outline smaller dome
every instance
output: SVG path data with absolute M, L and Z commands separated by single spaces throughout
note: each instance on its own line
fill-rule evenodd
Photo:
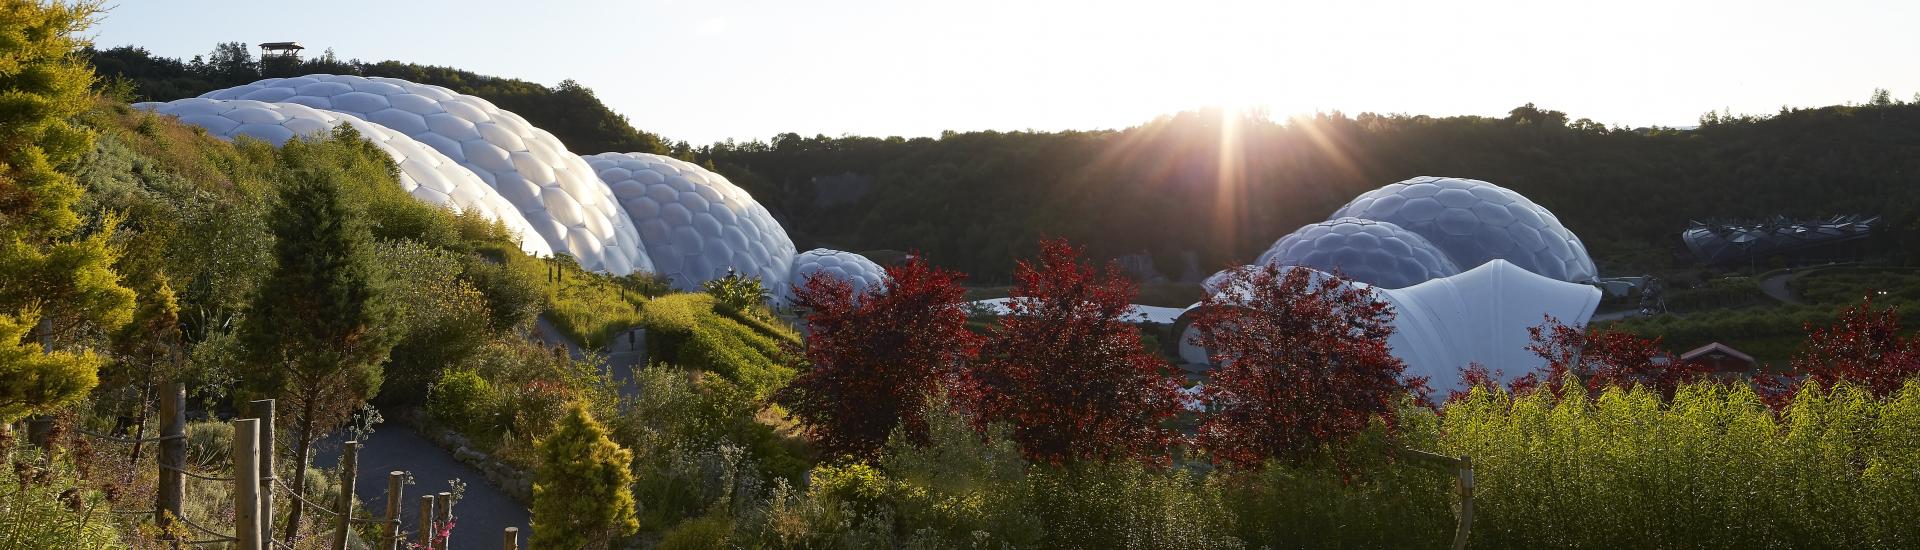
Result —
M 860 254 L 827 249 L 813 249 L 796 256 L 792 264 L 791 287 L 798 288 L 804 286 L 809 277 L 818 272 L 848 282 L 856 294 L 863 293 L 872 288 L 880 288 L 887 279 L 885 269 Z
M 1442 251 L 1423 237 L 1391 223 L 1347 217 L 1305 226 L 1275 242 L 1257 261 L 1262 265 L 1299 266 L 1327 272 L 1339 272 L 1356 281 L 1387 288 L 1403 288 L 1432 279 L 1456 275 L 1460 270 Z

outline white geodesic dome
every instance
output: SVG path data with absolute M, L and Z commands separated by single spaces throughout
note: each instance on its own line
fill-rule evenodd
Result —
M 800 287 L 816 272 L 848 282 L 856 294 L 863 293 L 868 289 L 881 287 L 887 279 L 886 271 L 873 261 L 859 254 L 822 248 L 807 251 L 796 256 L 792 262 L 791 287 Z
M 241 99 L 296 104 L 354 115 L 422 142 L 464 166 L 515 205 L 529 224 L 557 251 L 573 255 L 583 268 L 617 275 L 653 270 L 634 226 L 609 189 L 579 157 L 567 151 L 557 137 L 482 99 L 433 86 L 396 79 L 323 74 L 269 79 L 201 95 L 209 99 Z
M 1421 236 L 1387 222 L 1344 217 L 1305 226 L 1276 241 L 1256 262 L 1260 265 L 1303 266 L 1326 272 L 1339 272 L 1356 281 L 1387 288 L 1403 288 L 1435 278 L 1453 275 L 1461 271 L 1445 253 Z
M 167 102 L 146 102 L 133 104 L 135 108 L 175 117 L 185 123 L 203 128 L 211 135 L 230 141 L 239 136 L 249 136 L 278 146 L 295 137 L 306 137 L 326 133 L 341 124 L 350 125 L 364 138 L 389 155 L 398 167 L 398 179 L 404 190 L 421 201 L 463 212 L 476 212 L 490 220 L 500 221 L 519 238 L 524 252 L 548 257 L 554 252 L 549 244 L 521 214 L 518 208 L 472 172 L 436 150 L 409 137 L 351 115 L 290 103 L 270 103 L 248 100 L 227 100 L 188 98 Z
M 1466 271 L 1495 259 L 1503 259 L 1531 272 L 1562 281 L 1583 282 L 1595 279 L 1598 272 L 1580 240 L 1559 222 L 1552 213 L 1515 192 L 1484 181 L 1470 179 L 1423 176 L 1388 185 L 1359 196 L 1335 212 L 1329 219 L 1350 217 L 1391 223 L 1421 236 L 1446 253 L 1458 267 Z
M 646 153 L 604 153 L 582 157 L 606 183 L 634 223 L 656 272 L 668 276 L 675 289 L 697 292 L 706 281 L 724 277 L 730 269 L 759 278 L 774 296 L 786 296 L 795 247 L 782 227 L 762 204 L 720 175 L 679 159 Z

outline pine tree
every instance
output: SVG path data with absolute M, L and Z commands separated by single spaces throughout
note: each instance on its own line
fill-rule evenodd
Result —
M 583 405 L 576 402 L 554 433 L 540 443 L 540 459 L 533 491 L 532 525 L 534 534 L 530 542 L 531 548 L 607 548 L 614 538 L 629 535 L 639 530 L 634 501 L 630 488 L 634 480 L 631 473 L 632 453 L 611 440 L 605 427 L 593 418 Z
M 77 236 L 82 221 L 71 206 L 83 191 L 66 171 L 92 146 L 92 134 L 69 120 L 92 105 L 93 70 L 77 52 L 84 44 L 78 37 L 97 11 L 93 5 L 0 0 L 0 421 L 9 422 L 71 403 L 93 387 L 102 358 L 87 352 L 54 351 L 73 344 L 72 337 L 89 326 L 112 331 L 130 322 L 134 297 L 110 268 L 117 252 L 109 244 L 117 217 L 108 216 L 92 235 Z
M 379 389 L 383 364 L 394 344 L 392 312 L 383 296 L 364 215 L 347 201 L 344 175 L 335 158 L 341 137 L 323 141 L 290 141 L 278 152 L 283 185 L 269 220 L 275 237 L 274 254 L 277 263 L 260 288 L 243 322 L 242 333 L 254 369 L 247 378 L 258 390 L 278 396 L 292 422 L 296 464 L 305 465 L 312 443 L 335 429 Z M 301 511 L 294 506 L 285 531 L 289 544 L 296 538 Z M 306 467 L 295 468 L 294 488 L 304 488 Z

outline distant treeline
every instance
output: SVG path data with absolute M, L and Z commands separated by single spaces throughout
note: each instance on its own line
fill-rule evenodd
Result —
M 1210 110 L 1179 113 L 1124 130 L 1041 132 L 948 132 L 937 138 L 779 135 L 770 140 L 691 147 L 637 129 L 570 80 L 555 87 L 409 63 L 340 61 L 325 53 L 305 60 L 253 59 L 246 44 L 229 43 L 193 60 L 161 59 L 133 46 L 91 52 L 101 75 L 129 80 L 144 99 L 168 100 L 268 77 L 322 72 L 393 77 L 444 86 L 488 99 L 559 136 L 574 152 L 653 151 L 712 165 L 769 206 L 802 248 L 825 246 L 858 251 L 923 251 L 938 263 L 975 274 L 975 282 L 1001 282 L 1042 236 L 1062 236 L 1087 245 L 1096 256 L 1150 253 L 1161 272 L 1178 277 L 1190 255 L 1201 274 L 1253 258 L 1278 237 L 1324 217 L 1358 193 L 1417 175 L 1480 178 L 1514 189 L 1553 211 L 1586 242 L 1608 276 L 1678 269 L 1679 233 L 1690 219 L 1867 213 L 1885 215 L 1894 251 L 1914 245 L 1920 217 L 1920 107 L 1877 90 L 1865 104 L 1797 109 L 1760 117 L 1708 112 L 1697 129 L 1616 128 L 1528 104 L 1501 118 L 1328 113 L 1278 122 L 1261 115 Z
M 142 47 L 126 46 L 87 51 L 100 77 L 132 84 L 135 100 L 164 101 L 193 97 L 210 91 L 247 84 L 265 78 L 288 77 L 319 73 L 394 78 L 446 87 L 458 92 L 482 97 L 552 133 L 576 153 L 627 152 L 671 153 L 673 149 L 655 134 L 636 130 L 625 117 L 610 110 L 588 89 L 569 79 L 552 88 L 521 80 L 482 75 L 452 68 L 388 61 L 338 60 L 330 51 L 302 58 L 275 56 L 255 59 L 248 44 L 236 42 L 218 44 L 211 53 L 188 60 L 155 56 Z M 683 153 L 689 148 L 683 142 L 677 146 Z
M 1867 213 L 1886 215 L 1891 250 L 1911 249 L 1920 207 L 1920 105 L 1894 101 L 1882 90 L 1868 104 L 1785 110 L 1770 117 L 1707 115 L 1694 130 L 1615 128 L 1526 104 L 1503 118 L 1328 114 L 1284 121 L 1221 111 L 1184 112 L 1121 131 L 947 133 L 937 139 L 779 135 L 770 142 L 720 143 L 695 152 L 775 207 L 795 234 L 848 249 L 919 249 L 980 279 L 1001 280 L 1041 236 L 1066 236 L 1108 256 L 1150 251 L 1161 272 L 1178 277 L 1183 253 L 1194 253 L 1203 276 L 1232 262 L 1250 261 L 1280 236 L 1325 217 L 1354 196 L 1379 186 L 1419 175 L 1474 177 L 1512 188 L 1551 210 L 1584 240 L 1607 276 L 1687 270 L 1678 236 L 1690 219 Z

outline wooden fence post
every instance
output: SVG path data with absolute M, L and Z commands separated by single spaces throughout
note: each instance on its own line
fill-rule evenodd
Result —
M 420 496 L 418 515 L 418 545 L 422 548 L 431 549 L 433 545 L 435 528 L 433 514 L 435 497 L 430 494 Z
M 452 520 L 451 509 L 453 502 L 452 494 L 448 492 L 441 492 L 436 495 L 435 506 L 436 504 L 435 522 L 438 529 L 444 529 L 448 530 L 447 536 L 439 541 L 438 546 L 433 547 L 440 550 L 447 550 L 450 542 Z
M 261 506 L 260 513 L 261 532 L 270 536 L 275 515 L 273 495 L 275 491 L 274 483 L 277 479 L 275 427 L 275 400 L 271 399 L 250 401 L 249 406 L 249 418 L 260 419 L 260 453 L 259 457 Z
M 503 533 L 503 550 L 518 550 L 518 527 L 505 527 Z
M 185 465 L 186 444 L 184 431 L 185 425 L 185 402 L 186 392 L 184 383 L 176 382 L 169 384 L 160 402 L 160 433 L 159 452 L 155 455 L 159 467 L 155 505 L 155 524 L 159 529 L 163 540 L 171 540 L 170 529 L 177 518 L 181 517 L 184 498 L 184 477 L 181 471 Z
M 399 541 L 399 522 L 402 505 L 402 488 L 405 472 L 401 471 L 390 471 L 388 480 L 387 503 L 380 543 L 379 550 L 395 550 Z
M 1475 483 L 1471 457 L 1463 454 L 1459 459 L 1456 474 L 1456 487 L 1460 500 L 1460 514 L 1457 520 L 1457 529 L 1453 548 L 1457 550 L 1463 550 L 1467 545 L 1474 513 L 1474 505 L 1473 500 Z
M 347 550 L 348 538 L 353 510 L 354 497 L 357 486 L 357 456 L 361 443 L 357 441 L 349 441 L 344 444 L 342 451 L 340 480 L 341 490 L 336 510 L 338 514 L 334 541 L 331 547 L 334 550 Z
M 259 439 L 259 419 L 238 419 L 233 421 L 234 431 L 232 446 L 232 455 L 235 507 L 235 537 L 241 550 L 261 550 L 262 537 L 259 520 L 260 504 L 258 491 L 259 471 L 258 467 Z

